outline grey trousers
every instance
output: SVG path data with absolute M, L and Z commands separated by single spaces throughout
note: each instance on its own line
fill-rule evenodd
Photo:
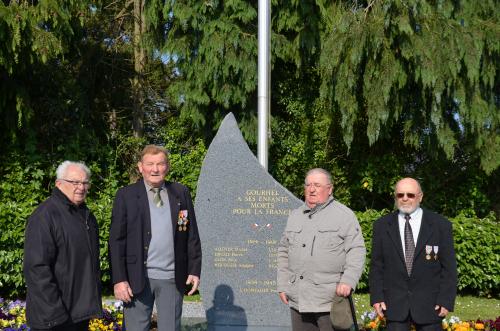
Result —
M 144 289 L 141 293 L 135 295 L 130 303 L 124 305 L 124 323 L 127 331 L 149 331 L 151 327 L 151 317 L 154 303 L 156 302 L 157 313 L 158 331 L 180 331 L 181 318 L 182 312 L 183 295 L 177 289 L 175 283 L 175 279 L 158 280 L 154 279 L 147 279 Z

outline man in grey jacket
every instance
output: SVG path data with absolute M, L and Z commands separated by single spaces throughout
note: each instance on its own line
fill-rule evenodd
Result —
M 307 173 L 304 186 L 305 204 L 292 211 L 290 215 L 278 249 L 278 290 L 281 301 L 289 306 L 291 310 L 292 331 L 311 330 L 329 331 L 333 330 L 329 314 L 334 296 L 347 297 L 360 279 L 364 264 L 366 251 L 360 226 L 354 213 L 348 208 L 334 199 L 332 195 L 333 186 L 331 180 L 331 176 L 325 169 L 315 168 Z

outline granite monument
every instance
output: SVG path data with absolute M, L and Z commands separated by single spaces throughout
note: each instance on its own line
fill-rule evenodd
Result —
M 289 308 L 280 302 L 276 289 L 277 247 L 288 216 L 291 210 L 299 206 L 301 202 L 270 176 L 268 172 L 260 165 L 243 138 L 232 113 L 226 116 L 209 148 L 202 167 L 198 183 L 195 205 L 203 252 L 201 295 L 206 311 L 209 330 L 290 330 Z

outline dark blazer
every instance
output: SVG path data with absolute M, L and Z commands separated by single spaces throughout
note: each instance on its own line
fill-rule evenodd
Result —
M 146 269 L 146 264 L 148 253 L 148 249 L 151 239 L 151 222 L 149 204 L 145 184 L 141 180 L 136 183 L 119 189 L 116 195 L 112 212 L 112 219 L 109 240 L 109 253 L 111 265 L 112 283 L 115 284 L 124 281 L 128 281 L 134 294 L 142 292 L 147 274 Z M 169 200 L 173 227 L 173 234 L 175 262 L 175 275 L 176 285 L 179 291 L 184 292 L 186 280 L 188 275 L 200 276 L 202 256 L 200 240 L 192 200 L 188 189 L 181 184 L 173 182 L 165 182 Z M 179 231 L 177 223 L 179 210 L 188 210 L 188 222 L 187 231 Z
M 411 277 L 407 275 L 402 243 L 398 225 L 398 212 L 394 212 L 379 219 L 374 223 L 373 230 L 370 274 L 369 279 L 371 304 L 384 301 L 388 310 L 384 313 L 389 321 L 404 321 L 410 313 L 414 322 L 418 324 L 439 323 L 441 319 L 435 309 L 435 305 L 443 306 L 450 311 L 453 311 L 457 284 L 457 273 L 451 223 L 443 217 L 430 211 L 423 209 L 421 228 L 417 240 Z M 437 260 L 431 251 L 429 260 L 426 253 L 426 245 L 438 246 Z

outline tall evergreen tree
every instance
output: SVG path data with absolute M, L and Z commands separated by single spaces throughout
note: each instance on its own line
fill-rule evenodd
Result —
M 79 34 L 78 30 L 82 28 L 83 19 L 90 11 L 90 1 L 82 0 L 60 1 L 49 0 L 40 2 L 26 1 L 4 1 L 0 3 L 0 126 L 0 139 L 15 143 L 25 144 L 33 148 L 35 137 L 28 129 L 35 114 L 34 107 L 37 101 L 32 98 L 33 78 L 39 68 L 46 66 L 49 62 L 60 58 L 71 49 L 75 36 Z
M 491 183 L 498 179 L 500 162 L 499 111 L 500 8 L 496 1 L 442 0 L 333 1 L 329 0 L 304 1 L 274 0 L 272 4 L 272 102 L 273 139 L 271 147 L 270 169 L 280 181 L 300 192 L 302 173 L 307 167 L 321 165 L 335 172 L 341 195 L 356 208 L 391 207 L 390 192 L 399 175 L 410 174 L 420 177 L 427 185 L 430 194 L 436 194 L 435 204 L 450 214 L 465 208 L 485 211 L 499 208 L 500 202 Z M 248 140 L 253 144 L 256 131 L 257 45 L 257 1 L 233 0 L 196 1 L 192 0 L 160 1 L 148 1 L 146 16 L 159 48 L 177 67 L 180 79 L 167 90 L 176 100 L 183 115 L 191 117 L 208 132 L 215 130 L 222 116 L 231 110 L 235 113 Z M 467 188 L 479 192 L 473 199 L 465 191 L 450 200 L 449 187 L 457 187 L 462 176 L 468 177 Z
M 479 154 L 482 168 L 489 174 L 500 165 L 500 114 L 499 110 L 500 8 L 497 1 L 416 1 L 371 1 L 364 7 L 353 7 L 341 2 L 333 2 L 323 9 L 323 16 L 328 28 L 323 35 L 320 63 L 322 97 L 327 100 L 332 107 L 340 110 L 344 141 L 349 147 L 353 140 L 355 123 L 366 118 L 366 135 L 371 146 L 382 136 L 394 133 L 392 128 L 400 126 L 404 145 L 433 154 L 439 149 L 451 160 L 457 153 L 470 152 Z

